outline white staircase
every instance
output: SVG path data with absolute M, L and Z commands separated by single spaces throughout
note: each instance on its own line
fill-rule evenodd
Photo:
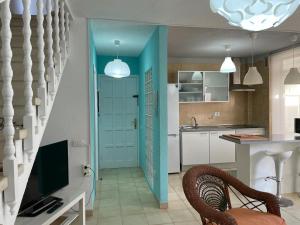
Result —
M 0 47 L 1 51 L 0 60 L 0 86 L 2 95 L 0 99 L 0 217 L 0 224 L 7 225 L 14 224 L 33 164 L 38 149 L 50 114 L 64 69 L 69 53 L 69 32 L 72 14 L 65 0 L 33 0 L 37 5 L 37 15 L 31 15 L 30 8 L 31 0 L 0 0 L 0 12 L 1 20 Z M 23 15 L 13 15 L 9 5 L 23 4 Z

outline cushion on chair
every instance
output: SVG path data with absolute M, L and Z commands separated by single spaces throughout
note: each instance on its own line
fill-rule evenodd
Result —
M 241 208 L 235 208 L 233 209 L 227 210 L 226 212 L 235 218 L 238 225 L 286 225 L 286 224 L 284 219 L 272 214 L 268 213 L 264 213 L 249 209 Z

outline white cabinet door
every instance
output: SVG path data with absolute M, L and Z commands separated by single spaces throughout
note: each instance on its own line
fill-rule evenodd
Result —
M 220 136 L 226 134 L 234 134 L 236 130 L 228 130 L 226 131 L 211 131 L 210 134 L 210 163 L 226 163 L 235 162 L 235 144 L 233 143 L 219 138 Z
M 242 129 L 238 129 L 236 130 L 236 134 L 245 134 L 260 135 L 265 135 L 265 129 L 263 128 L 244 128 Z
M 208 164 L 209 162 L 209 132 L 183 132 L 182 135 L 182 165 L 191 165 L 204 164 Z

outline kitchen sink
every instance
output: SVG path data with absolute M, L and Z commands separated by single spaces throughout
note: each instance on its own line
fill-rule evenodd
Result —
M 197 127 L 193 126 L 185 125 L 187 126 L 183 126 L 180 128 L 188 130 L 189 129 L 196 129 L 194 130 L 201 129 L 208 129 L 217 128 L 224 127 L 222 126 L 217 126 L 219 125 L 211 126 L 195 126 Z
M 209 125 L 203 126 L 197 126 L 197 127 L 189 125 L 185 125 L 181 127 L 181 130 L 190 131 L 207 130 L 212 130 L 229 129 L 234 129 L 251 128 L 257 128 L 257 126 L 247 125 L 237 125 L 223 124 L 221 125 L 215 125 L 207 126 Z

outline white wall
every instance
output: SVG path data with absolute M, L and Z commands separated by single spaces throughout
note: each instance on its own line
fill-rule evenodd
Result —
M 277 53 L 270 57 L 270 80 L 271 94 L 272 130 L 272 134 L 289 133 L 293 133 L 294 129 L 294 118 L 300 117 L 300 85 L 293 85 L 285 86 L 284 81 L 291 67 L 293 67 L 293 50 L 288 50 L 283 52 Z M 294 66 L 300 69 L 300 47 L 295 48 L 294 55 L 295 55 Z
M 89 93 L 88 88 L 89 82 L 88 77 L 88 41 L 87 20 L 82 18 L 75 18 L 72 24 L 70 39 L 71 54 L 66 66 L 49 120 L 42 141 L 41 145 L 48 144 L 66 139 L 70 141 L 79 141 L 83 140 L 85 143 L 89 143 Z M 86 163 L 90 164 L 89 148 L 89 144 L 82 147 L 74 147 L 69 143 L 69 165 L 70 185 L 76 189 L 86 191 L 86 195 L 87 201 L 92 188 L 93 183 L 91 178 L 83 178 L 81 171 L 81 165 Z M 91 204 L 87 207 L 91 209 Z

